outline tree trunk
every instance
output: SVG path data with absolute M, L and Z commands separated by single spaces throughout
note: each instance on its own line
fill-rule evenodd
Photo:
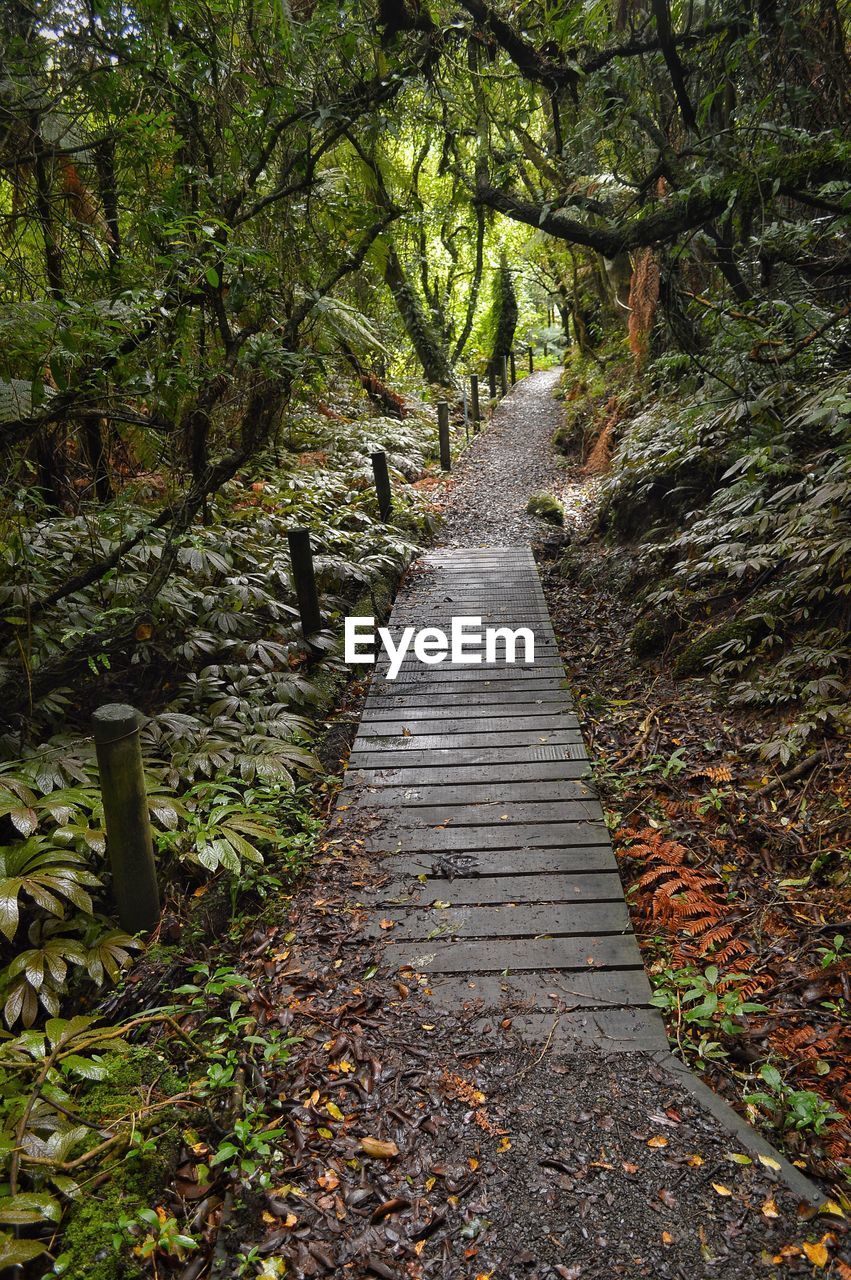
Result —
M 502 358 L 508 359 L 513 345 L 518 316 L 518 306 L 511 271 L 504 253 L 494 280 L 493 297 L 493 342 L 490 363 L 495 372 L 500 373 Z
M 408 280 L 395 248 L 392 244 L 388 249 L 384 271 L 385 281 L 392 294 L 405 330 L 423 369 L 427 381 L 446 387 L 453 386 L 454 379 L 448 356 L 444 350 L 416 292 Z

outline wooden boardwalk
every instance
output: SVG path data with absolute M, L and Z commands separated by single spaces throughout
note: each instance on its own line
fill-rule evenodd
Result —
M 388 963 L 428 974 L 434 1003 L 450 1010 L 468 1004 L 476 1017 L 507 1019 L 528 1037 L 592 1043 L 608 1050 L 666 1049 L 662 1020 L 649 1005 L 650 989 L 631 927 L 609 835 L 589 779 L 589 766 L 532 554 L 527 547 L 433 552 L 419 560 L 398 597 L 389 625 L 395 638 L 403 626 L 450 628 L 453 615 L 480 615 L 484 626 L 530 627 L 535 635 L 535 664 L 425 665 L 408 655 L 395 681 L 386 680 L 387 658 L 376 665 L 334 824 L 357 831 L 388 872 L 387 882 L 367 900 L 376 909 L 369 931 L 386 938 Z

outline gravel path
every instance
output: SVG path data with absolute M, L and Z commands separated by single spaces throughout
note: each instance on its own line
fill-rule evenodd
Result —
M 496 409 L 492 421 L 457 462 L 446 495 L 440 543 L 452 547 L 488 545 L 501 546 L 530 545 L 552 530 L 552 526 L 526 514 L 526 504 L 532 493 L 551 493 L 564 503 L 566 525 L 577 525 L 590 507 L 594 482 L 575 482 L 550 441 L 562 418 L 562 406 L 553 396 L 561 374 L 561 367 L 538 372 L 520 381 Z

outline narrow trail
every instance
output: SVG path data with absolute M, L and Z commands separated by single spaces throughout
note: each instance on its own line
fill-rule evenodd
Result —
M 492 421 L 456 462 L 446 494 L 443 523 L 437 543 L 451 548 L 480 546 L 528 546 L 553 529 L 525 511 L 529 496 L 541 492 L 551 493 L 564 504 L 566 527 L 579 525 L 591 506 L 597 481 L 573 478 L 551 441 L 563 417 L 560 403 L 553 396 L 561 374 L 561 367 L 540 371 L 522 379 L 496 407 Z

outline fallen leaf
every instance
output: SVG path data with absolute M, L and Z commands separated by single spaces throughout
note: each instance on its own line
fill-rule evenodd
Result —
M 623 1162 L 622 1167 L 625 1173 L 632 1175 L 637 1173 L 639 1166 L 630 1162 Z
M 502 1153 L 511 1149 L 511 1143 L 508 1137 L 502 1136 L 498 1145 L 498 1152 Z
M 383 930 L 390 930 L 394 928 L 396 922 L 385 918 L 380 921 L 380 928 Z
M 749 1165 L 753 1162 L 750 1157 L 741 1153 L 728 1152 L 726 1154 L 728 1159 L 737 1164 L 744 1165 Z
M 371 1216 L 371 1222 L 376 1223 L 391 1215 L 402 1211 L 410 1207 L 410 1200 L 403 1197 L 395 1197 L 384 1202 L 375 1208 Z
M 779 1211 L 775 1201 L 772 1197 L 768 1197 L 762 1205 L 761 1210 L 762 1214 L 768 1218 L 775 1218 L 779 1217 Z
M 696 1168 L 701 1167 L 704 1163 L 703 1159 L 700 1155 L 696 1154 L 691 1154 L 686 1157 L 686 1163 L 691 1167 Z
M 812 1244 L 805 1241 L 802 1245 L 803 1250 L 807 1257 L 814 1266 L 818 1268 L 822 1268 L 828 1263 L 828 1250 L 823 1242 Z
M 468 1157 L 468 1165 L 471 1171 L 475 1172 L 479 1166 L 479 1161 L 474 1157 Z
M 322 1175 L 317 1180 L 320 1186 L 327 1191 L 331 1191 L 337 1188 L 340 1180 L 338 1175 L 333 1169 L 329 1169 Z
M 393 1140 L 383 1140 L 368 1136 L 360 1140 L 361 1149 L 369 1156 L 382 1159 L 391 1159 L 399 1156 L 399 1148 Z
M 774 1158 L 762 1154 L 758 1154 L 758 1159 L 762 1165 L 773 1170 L 778 1171 L 781 1169 L 781 1164 Z
M 668 1144 L 668 1139 L 661 1135 L 656 1135 L 647 1141 L 646 1145 L 651 1148 L 665 1148 Z
M 661 1240 L 664 1246 L 669 1246 L 674 1243 L 674 1237 L 667 1231 L 663 1231 L 661 1234 Z
M 326 1110 L 335 1120 L 343 1122 L 344 1118 L 343 1113 L 337 1105 L 333 1102 L 328 1102 L 326 1105 Z
M 713 1182 L 711 1185 L 718 1195 L 725 1197 L 732 1196 L 733 1192 L 729 1188 L 722 1184 Z

